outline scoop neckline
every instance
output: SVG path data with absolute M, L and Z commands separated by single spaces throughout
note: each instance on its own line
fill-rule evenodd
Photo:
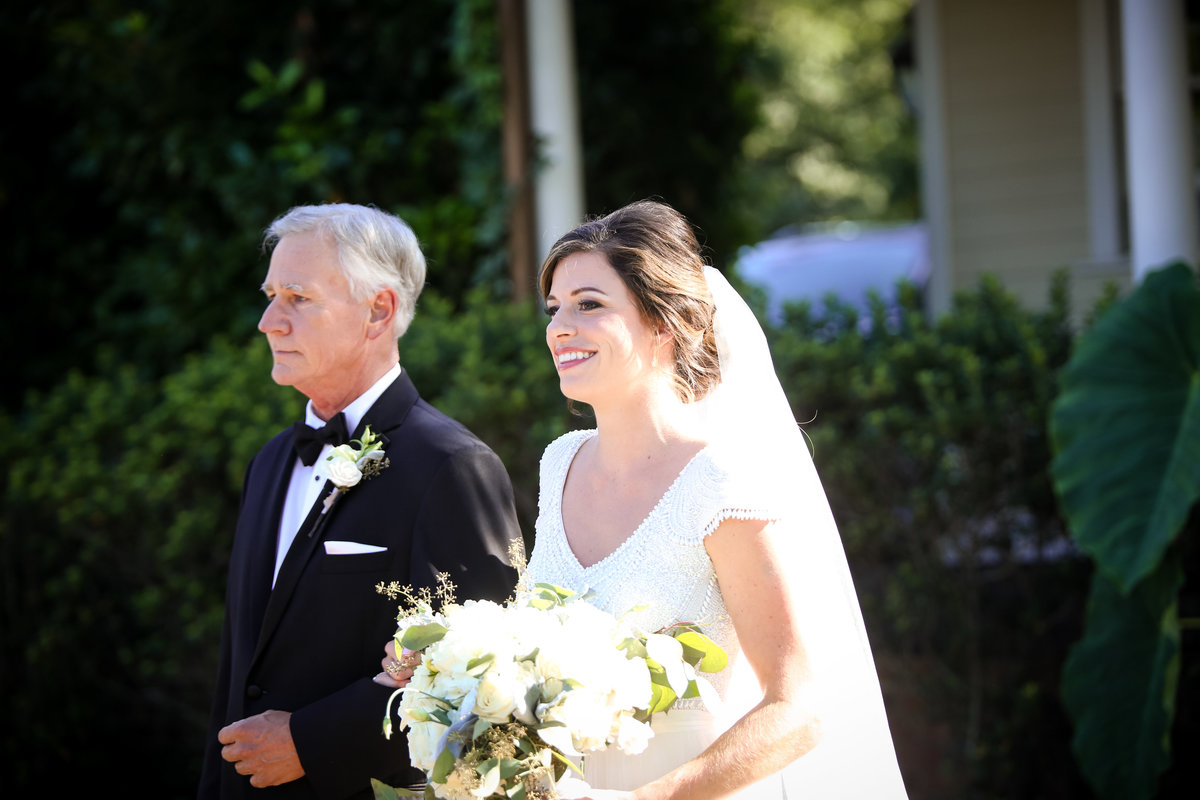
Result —
M 573 462 L 584 443 L 595 437 L 598 433 L 594 428 L 579 432 L 572 450 L 566 456 L 558 477 L 557 496 L 557 511 L 558 525 L 564 549 L 575 565 L 586 573 L 608 562 L 628 547 L 646 527 L 648 523 L 657 513 L 667 499 L 673 494 L 685 475 L 692 467 L 711 448 L 711 443 L 707 443 L 687 461 L 667 488 L 637 526 L 611 551 L 600 559 L 589 565 L 584 565 L 571 546 L 567 533 L 563 513 L 563 500 L 566 480 Z

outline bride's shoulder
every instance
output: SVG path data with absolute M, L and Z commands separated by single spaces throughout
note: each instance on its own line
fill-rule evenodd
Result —
M 786 492 L 778 477 L 772 474 L 771 465 L 758 458 L 755 453 L 742 446 L 710 443 L 697 457 L 690 473 L 687 490 L 690 497 L 685 501 L 712 513 L 722 512 L 775 511 Z
M 591 429 L 569 431 L 551 442 L 544 450 L 541 459 L 541 465 L 544 470 L 548 466 L 558 464 L 565 460 L 569 462 L 585 441 L 595 435 L 596 431 Z

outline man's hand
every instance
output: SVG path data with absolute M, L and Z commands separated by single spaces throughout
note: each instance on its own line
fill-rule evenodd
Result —
M 305 774 L 294 745 L 290 730 L 290 712 L 269 710 L 261 714 L 243 719 L 219 730 L 218 739 L 224 746 L 221 755 L 224 760 L 234 763 L 236 771 L 241 775 L 250 776 L 250 784 L 258 789 L 294 781 Z

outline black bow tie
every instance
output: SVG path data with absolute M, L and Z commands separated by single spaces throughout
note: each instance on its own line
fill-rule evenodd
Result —
M 349 438 L 343 413 L 339 413 L 320 428 L 314 429 L 302 422 L 296 422 L 292 429 L 294 449 L 305 466 L 311 466 L 317 459 L 324 445 L 328 444 L 335 446 L 347 443 Z

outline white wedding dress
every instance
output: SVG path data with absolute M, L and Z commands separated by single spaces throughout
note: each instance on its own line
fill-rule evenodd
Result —
M 596 434 L 594 430 L 570 432 L 549 445 L 542 458 L 536 539 L 526 578 L 595 593 L 593 603 L 619 616 L 641 605 L 646 608 L 626 617 L 648 633 L 677 622 L 694 622 L 730 655 L 730 666 L 708 677 L 723 702 L 720 708 L 706 709 L 698 698 L 684 700 L 651 721 L 655 733 L 646 752 L 633 757 L 614 750 L 584 756 L 585 781 L 599 789 L 634 789 L 696 756 L 762 697 L 758 685 L 744 658 L 703 541 L 727 518 L 771 520 L 790 527 L 785 562 L 805 607 L 804 642 L 817 679 L 823 735 L 821 743 L 781 773 L 766 778 L 735 796 L 754 800 L 840 798 L 848 800 L 902 800 L 907 797 L 898 768 L 871 653 L 842 547 L 823 491 L 806 450 L 799 460 L 801 480 L 792 475 L 784 493 L 770 475 L 712 444 L 697 453 L 637 529 L 610 555 L 590 567 L 581 565 L 569 547 L 560 504 L 569 467 L 582 444 Z

